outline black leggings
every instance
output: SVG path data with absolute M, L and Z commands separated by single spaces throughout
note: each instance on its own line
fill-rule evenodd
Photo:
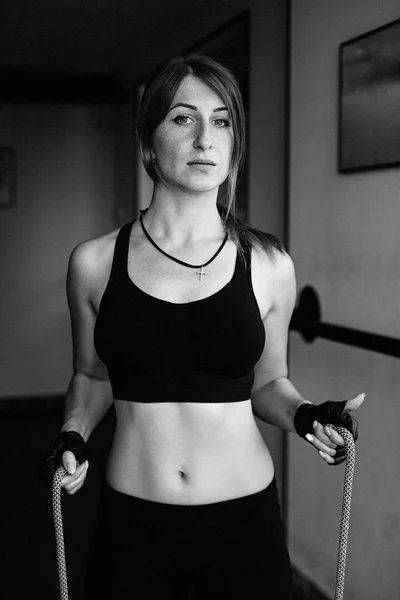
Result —
M 266 489 L 247 496 L 219 502 L 199 505 L 176 505 L 150 501 L 118 492 L 105 483 L 102 489 L 97 523 L 93 537 L 87 573 L 86 599 L 135 600 L 291 600 L 292 576 L 275 479 Z

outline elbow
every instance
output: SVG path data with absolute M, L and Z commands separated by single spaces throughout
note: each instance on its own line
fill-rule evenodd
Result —
M 281 374 L 278 376 L 271 378 L 256 378 L 251 393 L 251 399 L 254 396 L 258 396 L 260 392 L 270 389 L 277 385 L 282 381 L 287 381 L 288 377 L 287 378 L 287 372 Z
M 77 377 L 78 378 L 84 377 L 95 382 L 104 382 L 104 383 L 109 381 L 108 377 L 105 373 L 101 372 L 93 372 L 93 370 L 85 369 L 81 368 L 74 364 L 73 374 L 73 378 Z

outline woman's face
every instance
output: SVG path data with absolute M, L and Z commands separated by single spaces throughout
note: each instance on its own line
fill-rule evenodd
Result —
M 153 153 L 158 174 L 163 184 L 170 188 L 174 187 L 193 193 L 207 192 L 219 187 L 228 176 L 233 146 L 233 132 L 229 113 L 220 97 L 209 87 L 199 79 L 193 76 L 187 76 L 182 82 L 175 95 L 167 114 L 155 131 L 153 137 Z

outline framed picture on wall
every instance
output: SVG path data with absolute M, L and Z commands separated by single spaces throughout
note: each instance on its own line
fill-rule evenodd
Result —
M 342 43 L 339 48 L 339 110 L 338 167 L 340 172 L 349 172 L 388 167 L 400 165 L 400 19 L 389 24 Z

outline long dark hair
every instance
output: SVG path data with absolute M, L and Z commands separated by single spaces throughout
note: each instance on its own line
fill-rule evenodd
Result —
M 197 77 L 215 92 L 221 99 L 227 108 L 231 118 L 233 133 L 233 147 L 230 168 L 227 180 L 227 194 L 224 201 L 225 205 L 218 204 L 218 210 L 227 232 L 236 245 L 241 256 L 245 260 L 245 249 L 249 250 L 253 246 L 262 246 L 272 258 L 275 250 L 284 252 L 283 246 L 278 238 L 248 225 L 235 214 L 235 196 L 237 181 L 244 164 L 246 139 L 245 116 L 242 99 L 238 83 L 231 71 L 219 63 L 206 56 L 198 54 L 191 54 L 186 56 L 174 58 L 159 66 L 150 76 L 146 83 L 138 112 L 136 128 L 141 157 L 147 173 L 154 182 L 158 182 L 158 175 L 151 156 L 154 131 L 163 120 L 183 79 L 190 75 Z

